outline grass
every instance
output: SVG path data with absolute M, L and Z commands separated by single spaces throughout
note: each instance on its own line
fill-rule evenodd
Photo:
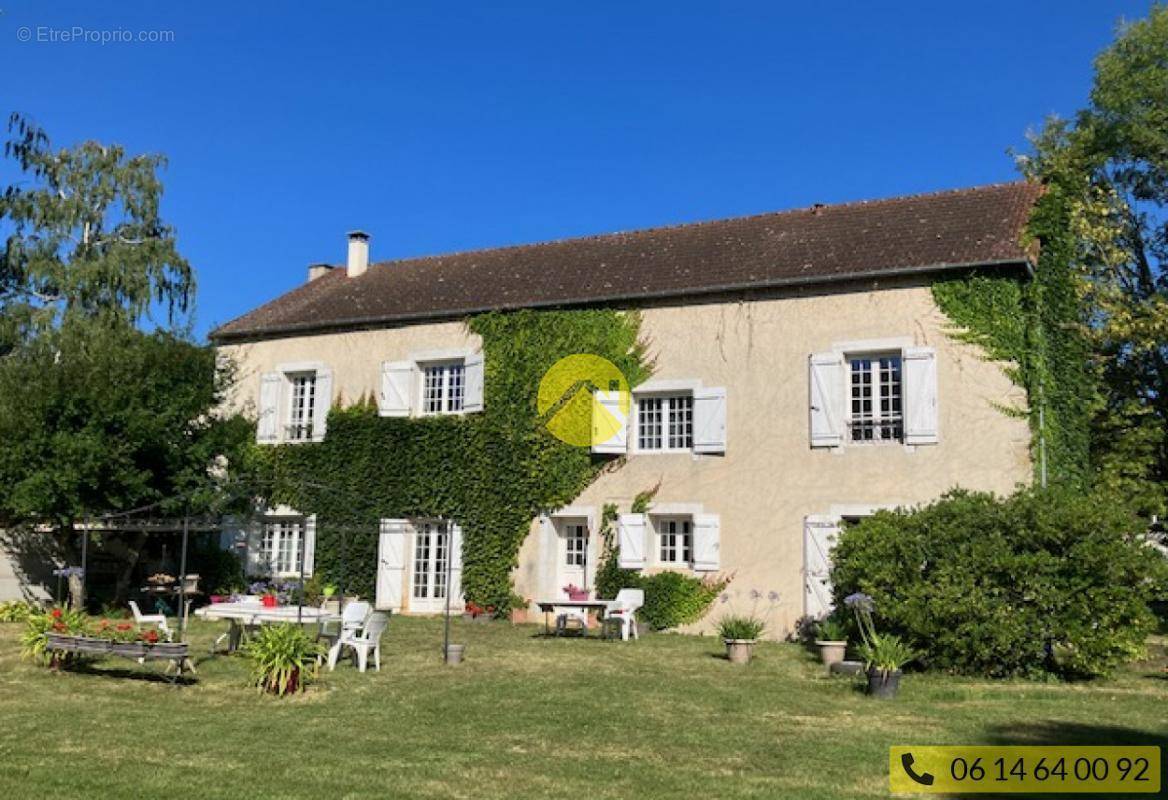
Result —
M 99 662 L 82 672 L 56 674 L 18 659 L 19 625 L 0 624 L 0 794 L 6 798 L 178 797 L 183 798 L 677 798 L 887 798 L 887 747 L 893 744 L 1168 743 L 1165 720 L 1168 682 L 1163 659 L 1133 666 L 1111 680 L 1087 684 L 992 682 L 910 674 L 896 702 L 877 702 L 858 692 L 850 679 L 828 678 L 810 655 L 794 645 L 761 643 L 752 664 L 737 668 L 722 659 L 720 641 L 710 638 L 655 635 L 630 643 L 535 638 L 538 627 L 454 622 L 455 640 L 467 643 L 466 663 L 453 669 L 440 663 L 441 624 L 435 619 L 394 618 L 383 647 L 383 672 L 361 675 L 345 664 L 302 696 L 278 701 L 246 688 L 247 664 L 242 658 L 205 656 L 218 625 L 196 624 L 192 632 L 199 671 L 198 682 L 175 689 L 128 661 Z

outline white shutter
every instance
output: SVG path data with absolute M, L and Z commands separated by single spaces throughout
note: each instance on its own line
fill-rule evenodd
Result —
M 482 411 L 484 407 L 484 359 L 483 354 L 479 353 L 467 357 L 464 363 L 465 375 L 465 391 L 463 403 L 463 410 L 467 412 L 475 412 Z
M 281 387 L 283 383 L 283 376 L 277 372 L 261 374 L 258 407 L 257 442 L 262 443 L 276 443 L 279 438 L 279 410 Z
M 627 453 L 627 415 L 626 411 L 630 406 L 628 393 L 617 391 L 608 391 L 596 390 L 592 407 L 592 452 L 601 453 Z
M 322 441 L 326 433 L 328 415 L 331 409 L 333 390 L 333 374 L 331 370 L 323 369 L 316 372 L 315 381 L 312 438 L 316 441 Z
M 717 571 L 720 567 L 720 517 L 715 514 L 695 514 L 692 519 L 694 550 L 694 561 L 693 568 L 697 571 Z
M 832 587 L 830 579 L 831 563 L 831 552 L 837 541 L 840 530 L 839 518 L 823 515 L 810 515 L 805 518 L 804 553 L 805 615 L 820 620 L 832 611 Z
M 380 524 L 375 604 L 378 609 L 401 609 L 404 586 L 406 540 L 408 521 L 404 519 L 381 519 Z
M 903 351 L 905 412 L 905 443 L 912 445 L 935 444 L 939 441 L 937 375 L 936 354 L 934 348 L 922 347 L 909 347 Z
M 314 569 L 316 534 L 316 514 L 305 517 L 304 524 L 303 553 L 303 569 L 305 577 L 311 577 L 313 573 Z
M 267 575 L 270 571 L 270 564 L 265 563 L 262 552 L 262 539 L 263 525 L 261 521 L 253 520 L 246 526 L 246 549 L 245 568 L 248 576 Z
M 726 389 L 722 387 L 694 389 L 693 398 L 693 450 L 697 453 L 724 453 L 726 449 Z
M 549 515 L 541 514 L 539 521 L 539 565 L 540 571 L 539 580 L 540 590 L 543 596 L 549 599 L 560 597 L 560 589 L 557 585 L 558 581 L 558 538 L 554 523 Z
M 464 538 L 462 528 L 458 524 L 451 522 L 450 555 L 451 561 L 449 594 L 450 598 L 450 608 L 452 613 L 459 614 L 463 611 L 465 605 L 462 594 L 461 583 L 461 577 L 463 566 L 463 544 Z
M 392 417 L 410 417 L 412 390 L 414 384 L 415 368 L 413 362 L 382 362 L 381 387 L 379 397 L 379 412 L 381 416 Z
M 620 549 L 619 566 L 624 569 L 643 569 L 646 564 L 645 552 L 646 544 L 646 514 L 619 514 L 617 522 L 618 538 Z
M 812 447 L 834 447 L 842 445 L 844 424 L 846 393 L 844 363 L 842 353 L 831 352 L 811 355 L 810 360 L 810 435 Z

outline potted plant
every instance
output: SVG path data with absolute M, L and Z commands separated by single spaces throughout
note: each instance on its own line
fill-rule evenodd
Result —
M 830 616 L 817 623 L 815 645 L 817 646 L 822 664 L 829 669 L 834 664 L 841 662 L 844 658 L 847 645 L 847 632 L 845 627 L 839 620 Z
M 883 699 L 892 699 L 898 692 L 903 666 L 916 658 L 918 653 L 899 637 L 891 634 L 878 634 L 873 623 L 874 601 L 868 594 L 855 593 L 845 598 L 845 605 L 852 609 L 863 640 L 858 648 L 859 654 L 864 663 L 868 684 L 868 694 Z
M 516 594 L 511 596 L 510 603 L 510 610 L 509 615 L 511 624 L 526 624 L 529 620 L 529 608 L 532 600 Z
M 765 628 L 764 622 L 756 617 L 731 615 L 723 618 L 718 625 L 718 634 L 723 640 L 726 647 L 727 657 L 731 663 L 740 664 L 746 664 L 751 660 L 754 647 Z
M 303 690 L 310 681 L 316 677 L 318 660 L 324 655 L 324 647 L 315 641 L 302 627 L 290 623 L 262 626 L 245 647 L 245 652 L 252 662 L 251 682 L 262 692 L 269 692 L 281 696 Z
M 590 595 L 590 590 L 578 587 L 571 583 L 562 588 L 568 596 L 568 599 L 572 601 L 584 601 L 589 599 Z
M 445 663 L 452 665 L 461 664 L 465 650 L 465 645 L 451 643 L 446 646 L 444 656 Z

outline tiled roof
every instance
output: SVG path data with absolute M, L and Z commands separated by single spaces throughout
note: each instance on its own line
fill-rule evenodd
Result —
M 463 316 L 485 310 L 578 305 L 664 297 L 680 297 L 771 286 L 805 284 L 978 266 L 1010 266 L 1030 263 L 1032 255 L 1020 241 L 1032 207 L 1043 189 L 1035 183 L 1017 182 L 881 200 L 821 206 L 738 218 L 371 264 L 364 274 L 352 279 L 339 267 L 214 330 L 211 337 L 219 341 Z

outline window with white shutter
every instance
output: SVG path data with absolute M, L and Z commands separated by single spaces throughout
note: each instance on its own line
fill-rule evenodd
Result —
M 283 365 L 277 367 L 276 371 L 262 374 L 260 381 L 259 416 L 257 427 L 257 442 L 266 443 L 322 441 L 326 433 L 328 415 L 331 408 L 333 388 L 333 376 L 331 371 L 316 363 Z
M 726 389 L 722 387 L 699 387 L 673 391 L 655 389 L 635 391 L 632 411 L 633 429 L 631 437 L 636 452 L 647 453 L 691 452 L 698 453 L 724 453 L 726 449 Z
M 592 407 L 592 452 L 617 454 L 627 452 L 628 427 L 627 412 L 629 405 L 628 395 L 617 391 L 596 390 Z

